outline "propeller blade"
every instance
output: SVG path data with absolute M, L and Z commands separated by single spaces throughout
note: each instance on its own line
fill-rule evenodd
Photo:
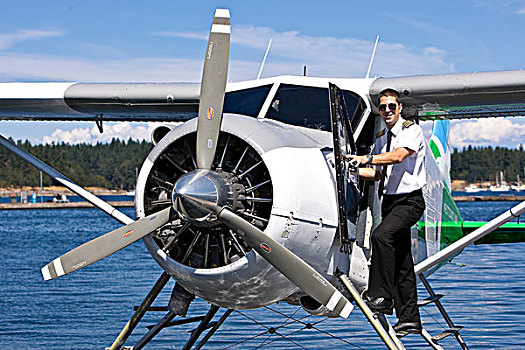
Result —
M 352 310 L 353 306 L 333 285 L 314 269 L 303 260 L 286 248 L 265 234 L 259 229 L 237 215 L 227 209 L 223 209 L 219 214 L 219 219 L 223 221 L 226 225 L 239 230 L 245 242 L 249 245 L 271 264 L 291 281 L 305 292 L 332 311 L 336 314 L 346 318 Z
M 112 254 L 142 238 L 169 221 L 170 217 L 171 206 L 158 212 L 143 218 L 98 237 L 68 252 L 49 263 L 41 269 L 42 274 L 45 280 L 53 279 L 85 267 Z
M 198 116 L 197 137 L 196 149 L 197 157 L 197 167 L 200 169 L 211 169 L 214 157 L 221 124 L 224 98 L 228 69 L 230 38 L 230 14 L 228 9 L 217 9 L 214 16 L 205 57 L 201 86 Z

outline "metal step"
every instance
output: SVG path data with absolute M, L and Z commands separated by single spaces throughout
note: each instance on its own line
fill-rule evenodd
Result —
M 432 349 L 437 350 L 443 350 L 443 349 L 431 335 L 423 327 L 421 334 L 415 334 L 422 336 L 428 343 Z M 409 334 L 413 334 L 415 333 L 401 332 L 396 333 L 396 334 L 398 338 L 402 338 Z
M 435 294 L 435 295 L 427 297 L 428 298 L 418 301 L 417 305 L 418 307 L 422 307 L 427 305 L 431 303 L 434 303 L 442 298 L 445 295 L 439 294 Z
M 460 326 L 456 325 L 452 328 L 447 329 L 441 333 L 437 335 L 432 337 L 432 340 L 436 342 L 440 341 L 453 334 L 455 334 L 459 332 L 463 327 L 464 326 Z

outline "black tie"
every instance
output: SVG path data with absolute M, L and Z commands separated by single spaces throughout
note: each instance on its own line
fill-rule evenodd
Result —
M 381 199 L 383 195 L 384 188 L 384 184 L 387 173 L 387 165 L 383 165 L 380 182 L 379 185 L 378 189 L 378 193 L 379 199 Z M 391 130 L 388 130 L 387 135 L 387 143 L 386 152 L 389 152 L 391 144 L 392 134 Z

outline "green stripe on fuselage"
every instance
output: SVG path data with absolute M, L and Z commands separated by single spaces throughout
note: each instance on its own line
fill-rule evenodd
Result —
M 436 160 L 441 157 L 441 154 L 438 147 L 434 141 L 435 140 L 430 140 L 429 145 L 430 148 L 433 155 Z

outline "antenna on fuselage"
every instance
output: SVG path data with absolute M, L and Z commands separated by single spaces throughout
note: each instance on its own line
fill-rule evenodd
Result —
M 272 38 L 270 38 L 265 54 L 260 68 L 256 79 L 258 80 L 260 77 L 262 73 L 263 68 L 268 54 L 271 46 L 272 40 Z
M 372 64 L 374 59 L 377 47 L 379 38 L 379 35 L 377 35 L 374 47 L 371 58 L 369 64 L 367 72 L 365 78 L 369 78 L 370 71 L 371 71 Z

